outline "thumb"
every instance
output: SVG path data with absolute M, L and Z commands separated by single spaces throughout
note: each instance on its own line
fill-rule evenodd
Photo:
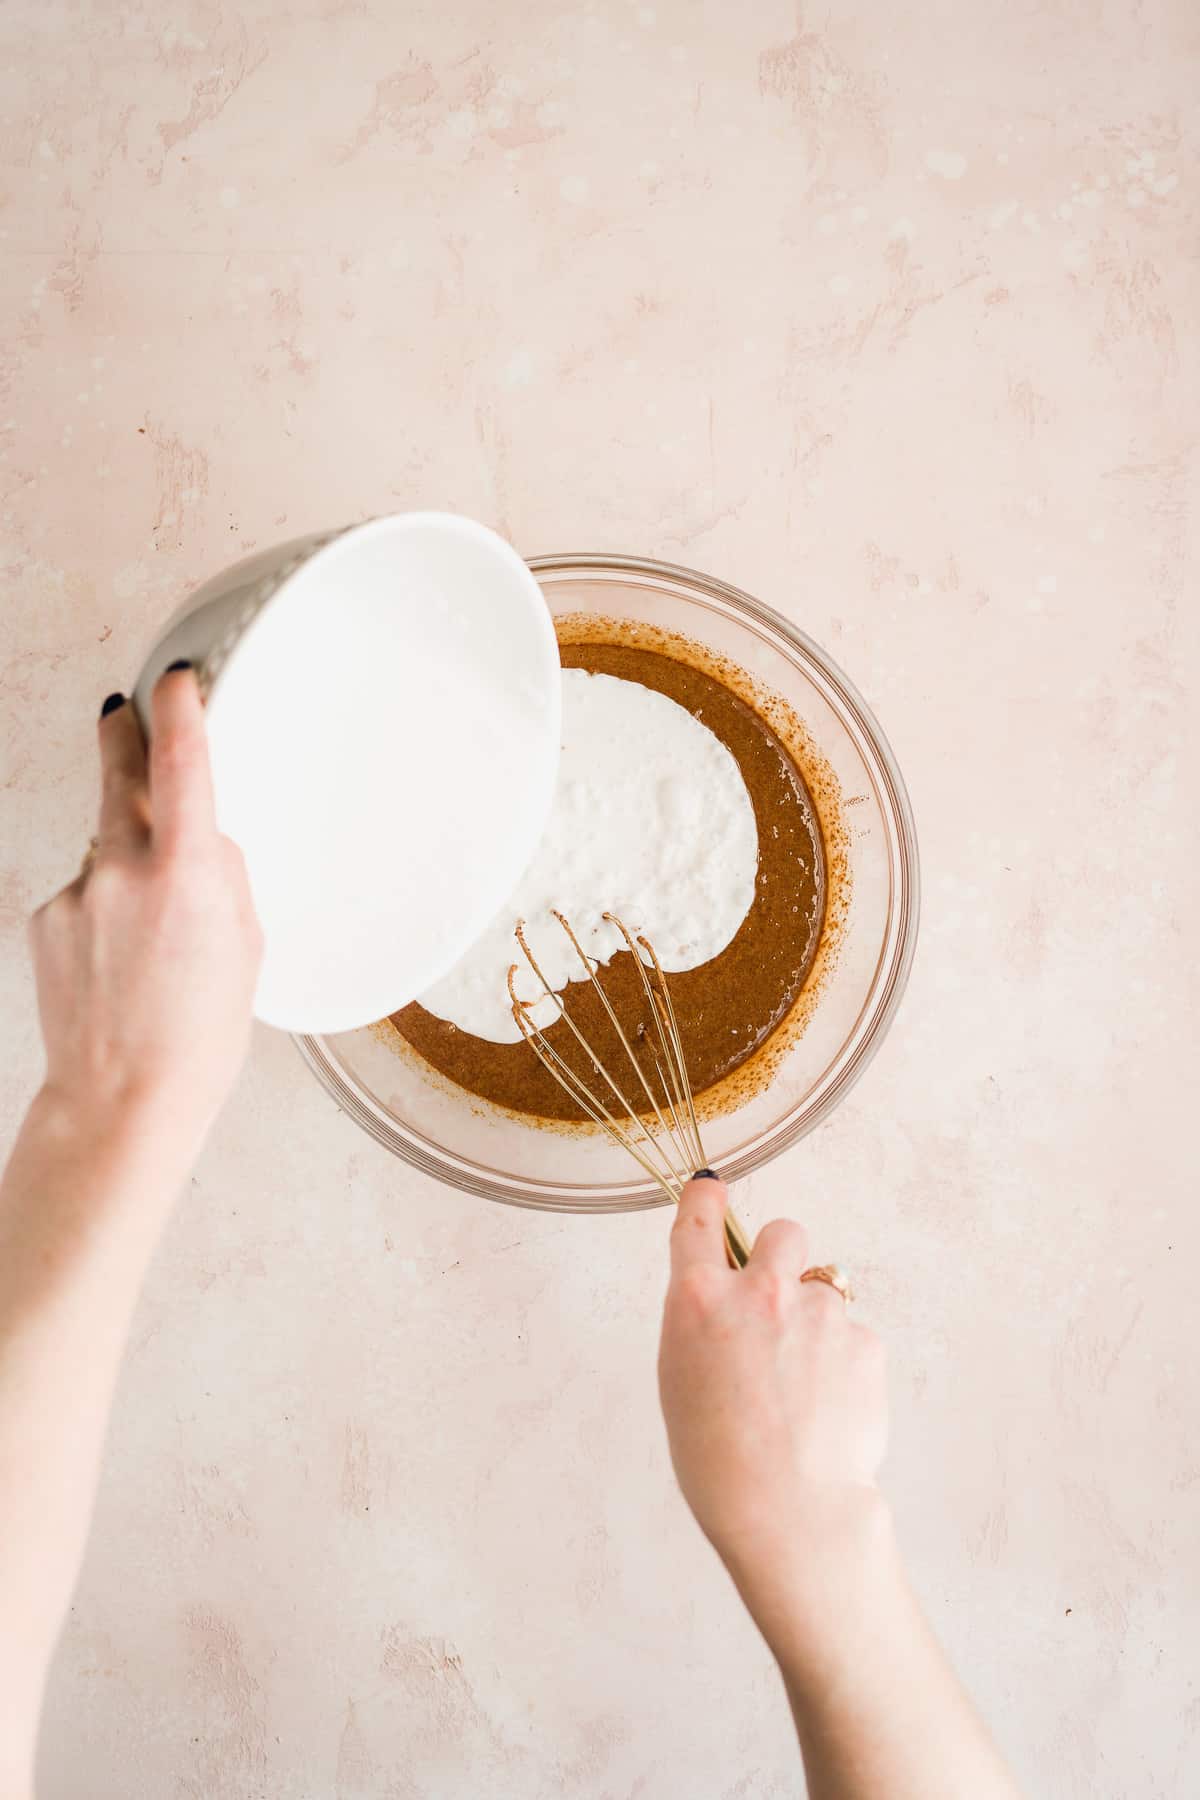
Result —
M 724 1221 L 728 1195 L 725 1182 L 705 1170 L 687 1182 L 681 1193 L 671 1234 L 671 1262 L 673 1275 L 693 1266 L 727 1267 L 725 1250 Z

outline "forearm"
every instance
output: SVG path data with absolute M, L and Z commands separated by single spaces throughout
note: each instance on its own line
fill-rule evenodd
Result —
M 142 1113 L 90 1119 L 43 1091 L 27 1117 L 0 1186 L 0 1591 L 6 1596 L 0 1632 L 1 1735 L 8 1755 L 30 1759 L 46 1671 L 82 1558 L 113 1389 L 137 1292 L 172 1198 L 186 1167 Z
M 1018 1793 L 923 1617 L 905 1573 L 884 1502 L 875 1492 L 853 1497 L 837 1521 L 819 1521 L 795 1537 L 801 1552 L 782 1546 L 767 1578 L 761 1560 L 733 1576 L 779 1663 L 795 1718 L 811 1800 L 963 1800 L 1014 1800 Z

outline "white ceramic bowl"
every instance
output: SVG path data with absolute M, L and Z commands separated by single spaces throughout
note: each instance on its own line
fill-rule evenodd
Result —
M 255 1003 L 259 1018 L 288 1030 L 352 1030 L 406 1003 L 454 966 L 510 892 L 536 847 L 551 805 L 558 758 L 561 684 L 553 627 L 541 590 L 523 560 L 491 530 L 455 515 L 414 512 L 308 537 L 251 557 L 202 586 L 169 621 L 136 683 L 135 702 L 147 728 L 152 684 L 176 658 L 192 660 L 204 687 L 218 823 L 243 849 L 267 948 Z

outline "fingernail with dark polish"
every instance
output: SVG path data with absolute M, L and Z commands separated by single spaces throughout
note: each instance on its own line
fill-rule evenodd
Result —
M 716 1171 L 709 1168 L 703 1168 L 694 1172 L 692 1179 L 720 1179 Z
M 107 696 L 103 702 L 100 713 L 101 719 L 105 718 L 126 704 L 126 698 L 121 692 L 116 692 Z
M 179 672 L 189 670 L 194 666 L 190 659 L 182 658 L 184 659 L 177 659 L 167 666 L 165 673 Z

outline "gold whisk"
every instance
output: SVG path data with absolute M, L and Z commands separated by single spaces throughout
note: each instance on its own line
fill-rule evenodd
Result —
M 638 968 L 654 1027 L 644 1038 L 656 1083 L 633 1047 L 587 955 L 567 919 L 556 910 L 553 914 L 575 950 L 633 1070 L 643 1100 L 634 1105 L 569 1014 L 561 996 L 551 988 L 530 947 L 521 922 L 514 932 L 522 955 L 593 1070 L 597 1081 L 590 1087 L 555 1048 L 529 1014 L 536 1002 L 522 1001 L 515 992 L 516 962 L 509 969 L 508 986 L 515 1023 L 545 1068 L 590 1119 L 626 1150 L 672 1201 L 678 1201 L 684 1183 L 698 1170 L 707 1166 L 675 1012 L 663 969 L 646 936 L 634 937 L 617 916 L 606 912 L 602 917 L 620 932 Z M 731 1210 L 725 1216 L 726 1253 L 733 1268 L 744 1268 L 750 1252 L 746 1236 Z

